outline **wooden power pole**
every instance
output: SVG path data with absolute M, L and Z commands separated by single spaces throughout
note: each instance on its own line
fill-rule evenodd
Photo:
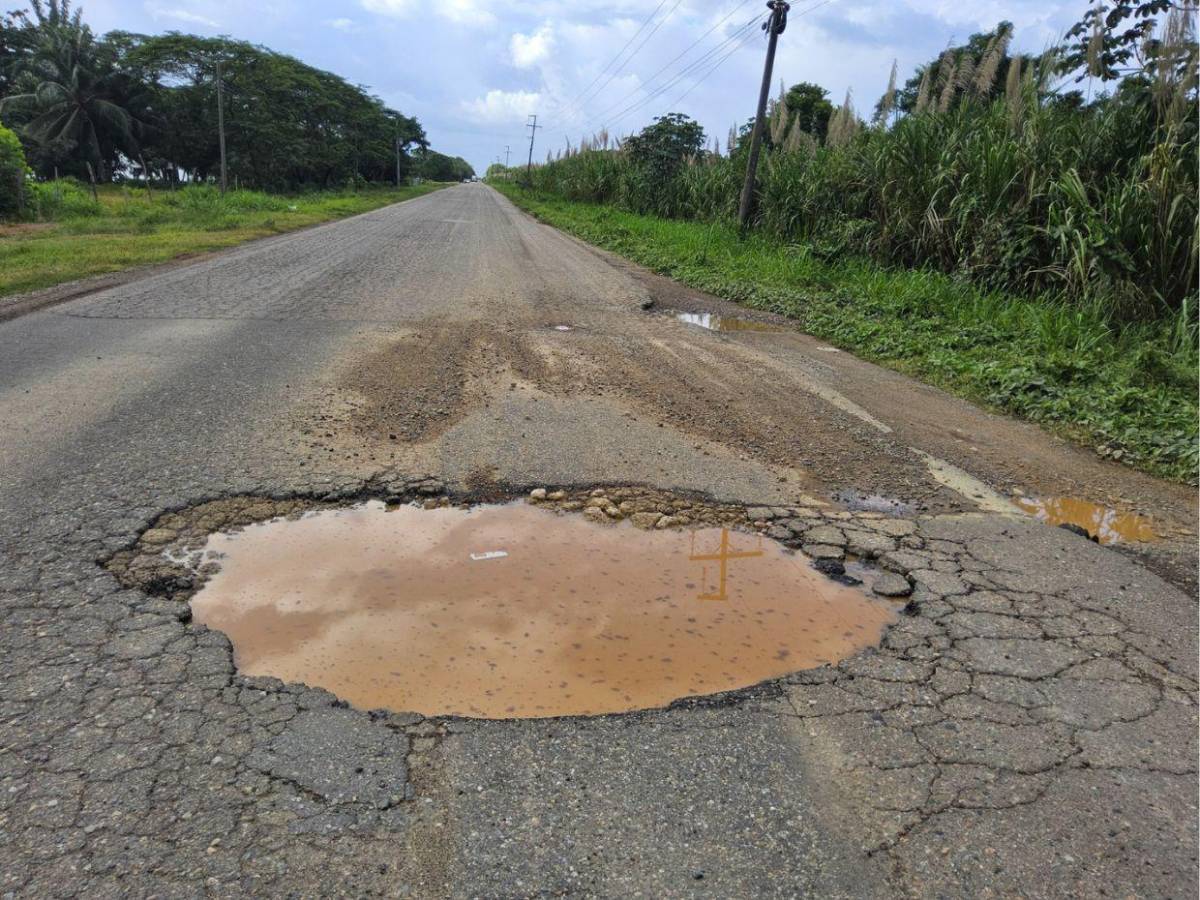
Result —
M 544 126 L 537 125 L 537 114 L 531 114 L 532 123 L 527 123 L 527 128 L 530 128 L 531 132 L 530 145 L 527 166 L 527 184 L 532 185 L 532 180 L 531 172 L 532 166 L 532 157 L 536 130 Z
M 746 178 L 740 199 L 738 219 L 740 227 L 745 228 L 752 212 L 756 177 L 756 172 L 765 122 L 766 107 L 772 80 L 772 72 L 778 37 L 785 30 L 789 4 L 783 0 L 769 0 L 766 5 L 771 11 L 771 16 L 763 26 L 768 34 L 768 45 L 754 126 L 752 131 Z
M 222 196 L 226 193 L 227 185 L 226 143 L 225 136 L 223 101 L 223 84 L 221 68 L 221 62 L 218 58 L 216 65 L 216 70 L 219 140 L 220 164 L 220 184 Z

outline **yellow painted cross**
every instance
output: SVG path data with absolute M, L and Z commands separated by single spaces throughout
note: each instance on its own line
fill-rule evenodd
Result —
M 726 585 L 728 561 L 732 559 L 739 559 L 763 556 L 763 551 L 761 547 L 761 535 L 759 539 L 759 549 L 755 551 L 732 551 L 730 547 L 729 532 L 728 528 L 723 528 L 720 549 L 716 554 L 695 554 L 695 532 L 692 532 L 692 551 L 689 559 L 693 561 L 719 561 L 719 590 L 715 593 L 700 593 L 696 598 L 702 600 L 727 601 Z M 707 580 L 707 570 L 705 566 L 702 570 L 702 582 Z

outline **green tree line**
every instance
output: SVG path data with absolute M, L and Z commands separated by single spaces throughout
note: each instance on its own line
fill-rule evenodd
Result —
M 1184 341 L 1195 341 L 1197 285 L 1197 91 L 1194 7 L 1157 0 L 1097 3 L 1067 35 L 1062 45 L 1038 57 L 1009 53 L 1013 27 L 1007 22 L 939 55 L 899 84 L 894 64 L 888 88 L 868 122 L 855 111 L 850 95 L 838 106 L 819 85 L 804 83 L 782 90 L 770 109 L 752 227 L 787 242 L 801 242 L 827 259 L 849 254 L 958 274 L 986 287 L 1101 306 L 1117 320 L 1168 318 L 1179 322 Z M 532 188 L 569 199 L 613 204 L 633 212 L 702 220 L 733 220 L 744 175 L 750 123 L 731 129 L 724 150 L 688 118 L 670 113 L 633 137 L 614 141 L 604 131 L 548 159 L 533 171 Z
M 31 7 L 0 16 L 0 119 L 19 136 L 29 167 L 42 179 L 58 174 L 107 181 L 121 173 L 170 181 L 182 178 L 201 181 L 217 177 L 220 161 L 217 121 L 218 68 L 223 93 L 228 176 L 243 186 L 277 191 L 365 182 L 405 181 L 415 176 L 439 180 L 463 179 L 473 174 L 465 161 L 434 152 L 420 123 L 385 104 L 362 87 L 264 47 L 224 37 L 206 38 L 173 32 L 157 36 L 114 31 L 97 38 L 68 0 L 32 0 Z

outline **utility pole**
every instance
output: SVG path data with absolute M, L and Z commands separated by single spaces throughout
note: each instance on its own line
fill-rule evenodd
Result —
M 220 155 L 220 174 L 221 195 L 225 195 L 227 187 L 226 143 L 225 136 L 223 102 L 223 85 L 220 58 L 216 63 L 216 73 L 218 108 L 219 145 Z
M 531 170 L 532 168 L 532 157 L 536 130 L 544 126 L 537 125 L 537 114 L 531 114 L 532 123 L 527 123 L 526 127 L 530 128 L 531 132 L 529 154 L 527 166 L 527 184 L 532 184 Z
M 769 0 L 766 5 L 771 11 L 771 16 L 762 27 L 768 34 L 768 46 L 754 127 L 752 131 L 751 142 L 746 177 L 740 199 L 738 219 L 740 227 L 745 229 L 752 210 L 756 177 L 756 172 L 765 122 L 766 107 L 772 80 L 772 72 L 778 37 L 785 29 L 790 5 L 782 0 Z
M 505 177 L 508 178 L 508 172 L 510 155 L 511 151 L 509 146 L 506 144 L 505 151 L 505 160 L 504 164 L 505 168 Z

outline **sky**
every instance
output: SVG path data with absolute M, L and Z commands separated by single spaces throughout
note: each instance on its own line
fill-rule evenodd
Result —
M 325 0 L 79 0 L 86 21 L 100 34 L 114 28 L 151 34 L 174 30 L 208 36 L 225 35 L 261 44 L 365 86 L 391 106 L 420 119 L 435 150 L 467 159 L 480 174 L 510 147 L 512 164 L 525 161 L 529 152 L 528 114 L 538 113 L 534 162 L 605 127 L 611 134 L 631 134 L 666 112 L 682 112 L 698 120 L 724 146 L 729 127 L 753 115 L 767 41 L 756 25 L 739 32 L 740 27 L 767 15 L 762 0 L 493 0 Z M 1088 0 L 794 0 L 786 32 L 780 37 L 774 82 L 812 81 L 826 88 L 836 104 L 850 91 L 857 110 L 868 114 L 885 88 L 893 60 L 897 60 L 900 81 L 947 46 L 1006 19 L 1015 23 L 1015 48 L 1040 53 L 1085 12 Z

